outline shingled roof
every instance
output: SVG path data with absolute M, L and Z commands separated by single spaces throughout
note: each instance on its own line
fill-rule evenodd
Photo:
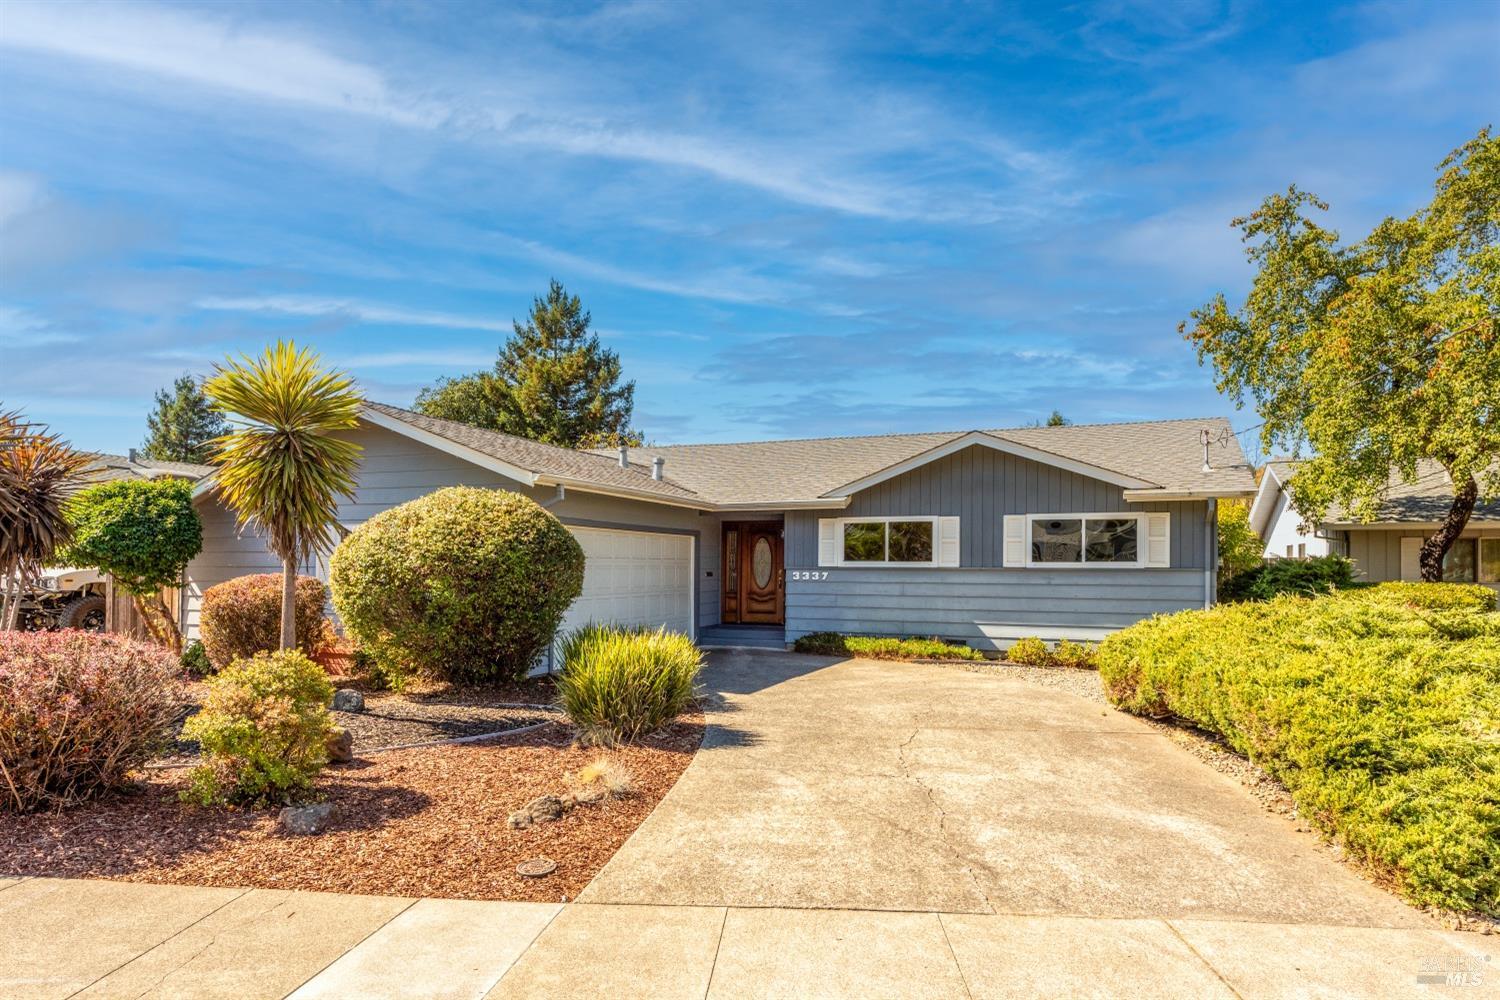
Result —
M 102 482 L 120 480 L 168 478 L 180 478 L 198 482 L 214 472 L 213 466 L 147 459 L 133 453 L 125 456 L 106 453 L 95 453 L 93 462 L 86 468 L 84 475 L 93 482 Z
M 727 504 L 793 502 L 809 503 L 836 493 L 842 488 L 962 440 L 988 438 L 1000 449 L 1020 448 L 1100 471 L 1140 482 L 1138 489 L 1209 496 L 1249 495 L 1254 489 L 1253 475 L 1225 419 L 1202 419 L 962 431 L 636 448 L 631 450 L 632 459 L 647 462 L 660 455 L 675 481 L 705 497 Z M 1210 446 L 1210 472 L 1204 472 L 1200 431 L 1207 427 L 1217 443 Z
M 1403 481 L 1399 473 L 1393 471 L 1376 508 L 1374 523 L 1435 523 L 1445 519 L 1452 505 L 1454 495 L 1451 477 L 1437 461 L 1423 459 L 1418 461 L 1415 478 L 1409 482 Z M 1500 520 L 1500 498 L 1476 503 L 1470 520 Z M 1359 523 L 1348 511 L 1332 510 L 1325 523 L 1336 524 Z

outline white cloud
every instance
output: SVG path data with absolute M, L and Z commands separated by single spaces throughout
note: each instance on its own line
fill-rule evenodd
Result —
M 205 310 L 240 312 L 264 312 L 313 317 L 337 317 L 365 323 L 424 326 L 509 333 L 512 329 L 510 323 L 443 312 L 415 310 L 363 302 L 354 299 L 291 295 L 268 295 L 252 297 L 205 297 L 194 303 L 197 308 Z
M 104 63 L 126 69 L 157 74 L 266 99 L 379 117 L 410 126 L 434 124 L 432 109 L 396 100 L 377 70 L 337 56 L 297 38 L 247 29 L 231 20 L 198 16 L 149 5 L 36 3 L 11 0 L 0 20 L 0 45 Z
M 10 220 L 42 205 L 46 200 L 46 192 L 39 178 L 34 175 L 16 171 L 0 170 L 0 226 L 4 226 Z

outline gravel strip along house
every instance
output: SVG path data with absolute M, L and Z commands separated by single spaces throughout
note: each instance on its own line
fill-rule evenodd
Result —
M 1003 649 L 1018 637 L 1096 639 L 1149 615 L 1208 605 L 1215 593 L 1215 500 L 1254 495 L 1254 477 L 1223 418 L 582 451 L 573 451 L 369 402 L 352 437 L 363 447 L 357 494 L 340 509 L 341 522 L 351 529 L 382 510 L 446 486 L 462 484 L 514 490 L 541 502 L 576 534 L 588 558 L 583 594 L 568 613 L 564 628 L 594 620 L 668 626 L 710 645 L 782 647 L 802 634 L 826 630 L 860 634 L 940 636 L 986 650 Z M 237 527 L 207 479 L 198 488 L 206 544 L 187 569 L 181 619 L 190 638 L 196 636 L 202 591 L 233 576 L 278 569 L 262 539 Z M 326 579 L 326 565 L 307 567 Z

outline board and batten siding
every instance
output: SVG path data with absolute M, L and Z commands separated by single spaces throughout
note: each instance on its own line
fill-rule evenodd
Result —
M 448 486 L 461 485 L 513 490 L 542 503 L 565 524 L 659 531 L 692 535 L 698 568 L 695 601 L 702 614 L 710 608 L 717 621 L 718 598 L 716 589 L 700 585 L 705 572 L 716 572 L 718 558 L 717 521 L 689 509 L 571 491 L 562 502 L 555 502 L 556 489 L 527 487 L 518 482 L 383 428 L 365 425 L 343 436 L 362 446 L 355 495 L 340 504 L 338 518 L 345 529 L 353 529 L 380 512 Z M 187 638 L 197 638 L 203 590 L 236 576 L 281 570 L 259 533 L 236 529 L 233 516 L 211 496 L 201 499 L 197 506 L 204 523 L 204 551 L 187 566 L 182 625 Z M 326 577 L 326 568 L 321 566 L 314 572 Z
M 787 639 L 824 630 L 881 635 L 938 635 L 983 647 L 1003 646 L 1018 636 L 1097 638 L 1149 615 L 1205 606 L 1211 582 L 1208 572 L 1216 558 L 1207 502 L 1126 503 L 1121 487 L 977 445 L 857 493 L 846 510 L 796 511 L 786 514 Z M 1003 525 L 1006 514 L 1093 513 L 1170 512 L 1170 566 L 1166 568 L 1036 569 L 1003 567 Z M 818 567 L 818 519 L 904 515 L 960 517 L 960 568 Z M 817 570 L 815 579 L 801 579 L 797 570 Z

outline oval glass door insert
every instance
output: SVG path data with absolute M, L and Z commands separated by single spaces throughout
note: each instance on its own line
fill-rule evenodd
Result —
M 756 587 L 763 590 L 770 585 L 772 573 L 772 554 L 770 542 L 766 537 L 756 539 L 752 555 L 752 570 Z

